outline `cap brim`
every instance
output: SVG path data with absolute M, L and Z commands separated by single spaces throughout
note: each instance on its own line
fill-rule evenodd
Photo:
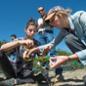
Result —
M 50 20 L 55 14 L 56 13 L 51 13 L 50 15 L 49 13 L 45 19 L 45 21 Z

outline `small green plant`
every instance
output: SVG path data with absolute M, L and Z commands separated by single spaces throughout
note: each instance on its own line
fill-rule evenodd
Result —
M 48 73 L 47 69 L 49 62 L 49 58 L 51 57 L 47 56 L 38 56 L 36 55 L 33 61 L 33 71 L 35 75 L 39 75 L 37 74 L 42 73 L 44 75 L 46 75 L 47 71 Z

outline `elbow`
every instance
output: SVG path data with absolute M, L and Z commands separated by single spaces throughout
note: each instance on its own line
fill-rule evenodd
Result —
M 3 44 L 0 49 L 0 52 L 4 51 L 4 49 Z
M 0 52 L 6 51 L 6 49 L 4 45 L 5 44 L 3 44 L 0 49 Z

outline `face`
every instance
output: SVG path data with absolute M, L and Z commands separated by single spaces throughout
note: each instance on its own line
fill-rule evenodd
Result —
M 16 38 L 12 36 L 11 39 L 12 40 L 16 39 Z
M 42 15 L 41 16 L 45 15 L 45 11 L 46 10 L 42 9 L 38 12 Z
M 55 27 L 62 28 L 61 20 L 60 20 L 58 16 L 54 16 L 49 20 L 51 25 Z
M 32 38 L 33 36 L 36 32 L 36 26 L 34 25 L 29 25 L 27 29 L 25 31 L 27 36 Z

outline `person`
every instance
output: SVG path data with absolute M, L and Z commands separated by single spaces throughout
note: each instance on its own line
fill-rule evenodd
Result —
M 84 11 L 79 11 L 73 14 L 74 15 L 69 14 L 71 13 L 71 10 L 67 9 L 62 8 L 64 7 L 57 6 L 55 7 L 54 7 L 50 9 L 46 18 L 45 21 L 49 21 L 52 26 L 57 27 L 61 30 L 61 31 L 57 37 L 56 38 L 56 39 L 51 42 L 51 43 L 41 47 L 43 48 L 48 46 L 52 46 L 49 48 L 52 48 L 59 44 L 63 39 L 64 39 L 67 45 L 71 50 L 73 53 L 73 55 L 67 56 L 56 56 L 55 58 L 51 58 L 50 61 L 50 67 L 52 68 L 56 68 L 60 66 L 62 64 L 68 61 L 73 60 L 78 60 L 84 65 L 86 65 L 86 32 L 85 34 L 86 28 L 85 30 L 86 26 L 86 12 Z M 35 51 L 37 49 L 36 47 Z
M 38 33 L 41 35 L 39 36 L 42 40 L 43 38 L 45 42 L 46 43 L 50 42 L 53 38 L 54 37 L 53 34 L 53 30 L 51 29 L 52 27 L 49 23 L 44 21 L 45 17 L 46 19 L 47 14 L 44 8 L 45 7 L 39 7 L 38 9 L 38 13 L 39 13 L 41 17 L 37 19 L 39 20 L 37 21 L 38 25 Z M 43 44 L 42 42 L 41 44 Z
M 11 62 L 12 65 L 16 72 L 16 63 L 17 57 L 16 56 L 16 52 L 19 47 L 15 48 L 15 49 L 10 51 L 10 53 L 7 54 L 8 53 L 6 53 L 10 62 Z M 15 35 L 17 34 L 11 34 L 10 36 L 10 40 L 13 41 L 14 41 L 18 40 L 17 36 Z
M 52 25 L 61 29 L 62 31 L 59 36 L 60 37 L 57 37 L 54 43 L 54 46 L 59 43 L 61 43 L 59 42 L 64 38 L 65 38 L 65 41 L 70 50 L 74 53 L 73 54 L 69 56 L 56 56 L 55 58 L 51 58 L 50 61 L 50 67 L 52 68 L 56 68 L 60 66 L 60 65 L 65 63 L 69 61 L 76 60 L 77 60 L 82 64 L 85 66 L 86 64 L 86 32 L 85 34 L 86 30 L 86 12 L 84 11 L 79 11 L 75 13 L 72 16 L 70 13 L 69 9 L 65 9 L 61 7 L 55 7 L 51 9 L 50 9 L 49 13 L 46 19 L 46 20 L 50 21 L 51 25 Z M 84 81 L 84 85 L 86 85 L 86 76 L 83 77 Z M 57 40 L 61 40 L 59 41 Z
M 13 40 L 17 39 L 17 36 L 15 34 L 11 34 L 10 36 L 11 40 Z
M 52 25 L 56 27 L 61 28 L 61 30 L 64 32 L 62 33 L 61 31 L 60 36 L 60 38 L 59 39 L 57 38 L 56 39 L 54 43 L 54 47 L 57 43 L 58 45 L 58 40 L 59 40 L 60 40 L 59 42 L 65 37 L 65 39 L 66 43 L 73 53 L 73 55 L 67 56 L 57 56 L 58 61 L 57 59 L 56 63 L 52 64 L 51 67 L 53 68 L 57 67 L 61 64 L 69 60 L 80 60 L 80 62 L 84 65 L 86 64 L 85 61 L 85 55 L 86 41 L 85 34 L 86 36 L 85 31 L 85 27 L 86 19 L 85 21 L 86 17 L 86 12 L 84 11 L 79 11 L 72 15 L 71 16 L 70 11 L 69 9 L 65 9 L 61 7 L 55 7 L 50 10 L 48 15 L 46 19 L 44 20 L 49 20 Z
M 2 51 L 6 52 L 5 53 L 10 51 L 8 50 L 11 50 L 17 47 L 19 47 L 17 54 L 16 53 L 17 59 L 17 66 L 16 64 L 17 68 L 17 72 L 14 74 L 16 74 L 15 79 L 16 77 L 16 82 L 17 84 L 26 83 L 32 83 L 36 81 L 42 82 L 41 81 L 41 80 L 45 80 L 43 76 L 41 74 L 37 76 L 34 76 L 33 69 L 33 62 L 32 61 L 34 60 L 30 60 L 30 59 L 27 54 L 26 52 L 28 52 L 29 48 L 33 48 L 36 44 L 36 46 L 39 44 L 37 40 L 36 42 L 36 38 L 35 40 L 34 37 L 33 37 L 37 31 L 37 24 L 35 20 L 31 18 L 27 23 L 25 28 L 26 36 L 23 38 L 25 39 L 13 41 L 8 43 L 4 45 L 2 45 L 1 50 Z M 8 69 L 11 67 L 7 68 L 9 67 L 4 67 L 6 68 L 11 71 L 12 71 L 13 68 L 13 66 L 12 69 Z M 9 76 L 10 76 L 9 70 L 8 73 L 6 69 L 3 70 L 6 71 Z M 7 61 L 9 61 L 7 58 L 8 57 L 4 57 L 7 59 L 6 62 L 7 64 Z M 33 42 L 35 44 L 33 47 Z M 6 66 L 5 63 L 4 66 Z M 14 69 L 13 72 L 15 72 Z M 9 65 L 11 66 L 13 65 Z M 11 77 L 13 77 L 12 75 Z M 8 62 L 9 63 L 11 62 Z
M 34 42 L 32 38 L 32 37 L 35 33 L 37 30 L 37 25 L 35 21 L 31 19 L 31 21 L 30 19 L 26 25 L 25 29 L 26 35 L 24 39 L 12 41 L 2 45 L 0 49 L 0 60 L 1 58 L 0 63 L 1 65 L 3 70 L 5 73 L 8 79 L 9 78 L 15 78 L 16 80 L 15 84 L 25 83 L 29 82 L 27 83 L 34 83 L 35 80 L 34 79 L 32 68 L 32 62 L 28 62 L 28 65 L 27 62 L 26 63 L 22 57 L 23 57 L 23 54 L 26 48 L 24 47 L 30 48 L 34 46 Z M 16 73 L 13 67 L 6 54 L 7 53 L 8 53 L 12 50 L 16 49 L 18 46 L 18 48 L 15 52 L 16 54 L 15 55 L 17 58 L 16 64 L 17 62 L 16 66 L 17 68 Z M 11 54 L 13 54 L 12 52 Z
M 41 17 L 38 19 L 38 28 L 39 38 L 43 41 L 39 42 L 42 43 L 39 45 L 47 44 L 48 43 L 56 37 L 55 35 L 54 37 L 54 30 L 56 29 L 50 29 L 54 27 L 48 22 L 49 21 L 45 22 L 45 18 L 47 17 L 47 14 L 44 7 L 39 7 L 38 9 L 38 13 L 39 13 Z M 56 79 L 60 81 L 63 80 L 63 75 L 62 74 L 63 70 L 62 67 L 58 67 L 60 68 L 56 68 L 55 71 L 55 76 L 58 78 Z M 52 56 L 56 55 L 56 50 L 54 47 L 48 54 L 48 56 Z M 37 38 L 36 37 L 36 39 L 37 39 Z

